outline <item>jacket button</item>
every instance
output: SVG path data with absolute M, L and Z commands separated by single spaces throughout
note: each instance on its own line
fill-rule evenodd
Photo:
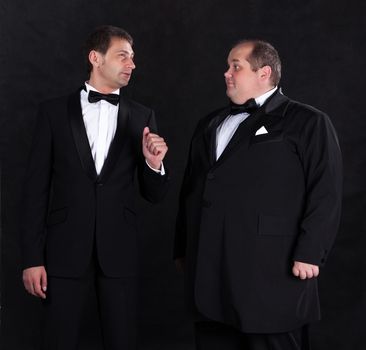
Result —
M 211 207 L 212 204 L 213 203 L 204 199 L 202 201 L 202 205 L 204 208 L 208 208 Z
M 207 176 L 208 181 L 209 180 L 213 180 L 215 177 L 213 173 L 208 173 Z
M 103 186 L 103 183 L 97 183 L 97 186 Z

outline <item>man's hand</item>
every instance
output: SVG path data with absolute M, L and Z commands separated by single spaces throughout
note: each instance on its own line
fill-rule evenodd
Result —
M 149 128 L 145 127 L 143 131 L 142 143 L 142 147 L 143 153 L 145 158 L 148 163 L 153 169 L 160 170 L 162 162 L 168 150 L 168 148 L 163 138 L 156 134 L 150 132 Z
M 298 277 L 303 280 L 309 278 L 317 277 L 319 274 L 319 267 L 316 265 L 295 261 L 292 270 L 294 276 Z
M 44 266 L 39 266 L 35 267 L 28 268 L 23 270 L 23 282 L 26 290 L 31 294 L 37 297 L 46 298 L 46 294 L 45 293 L 47 289 L 47 274 Z
M 177 258 L 174 260 L 177 271 L 182 273 L 184 272 L 185 264 L 185 258 Z

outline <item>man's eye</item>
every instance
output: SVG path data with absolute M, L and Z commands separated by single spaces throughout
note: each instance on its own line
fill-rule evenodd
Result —
M 234 70 L 239 70 L 240 67 L 237 65 L 235 65 L 233 66 Z

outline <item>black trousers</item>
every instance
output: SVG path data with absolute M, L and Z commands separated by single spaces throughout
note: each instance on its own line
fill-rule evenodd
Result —
M 99 267 L 95 252 L 88 270 L 82 278 L 70 278 L 48 277 L 47 297 L 44 302 L 45 320 L 42 350 L 74 350 L 78 349 L 79 331 L 84 307 L 90 288 L 95 288 L 96 292 L 103 340 L 104 350 L 136 350 L 136 344 L 136 278 L 109 278 L 104 275 Z
M 243 333 L 229 326 L 216 322 L 205 321 L 201 322 L 196 322 L 195 327 L 196 349 L 199 350 L 310 350 L 308 332 L 308 328 L 307 326 L 285 333 L 263 334 Z

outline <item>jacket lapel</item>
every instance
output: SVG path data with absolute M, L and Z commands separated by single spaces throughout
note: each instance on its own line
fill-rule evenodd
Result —
M 264 105 L 259 108 L 256 112 L 251 115 L 240 124 L 236 131 L 218 160 L 214 164 L 214 168 L 215 168 L 225 161 L 240 147 L 248 147 L 251 135 L 261 126 L 266 124 L 267 119 L 271 119 L 271 116 L 278 116 L 282 117 L 288 105 L 288 98 L 283 95 L 279 88 L 266 102 Z M 215 140 L 216 138 L 216 129 L 219 124 L 216 125 L 215 132 Z M 212 146 L 216 149 L 216 143 Z
M 75 143 L 83 169 L 93 181 L 104 181 L 110 173 L 121 151 L 126 135 L 127 124 L 129 117 L 130 109 L 127 101 L 121 96 L 119 106 L 117 126 L 115 135 L 111 143 L 107 157 L 103 165 L 101 172 L 98 177 L 96 172 L 95 165 L 89 143 L 82 115 L 80 100 L 80 89 L 70 96 L 68 102 L 68 111 L 71 128 Z
M 219 112 L 209 123 L 207 128 L 206 128 L 204 136 L 206 145 L 207 155 L 211 166 L 212 165 L 216 162 L 216 131 L 218 127 L 225 118 L 227 117 L 230 110 L 229 106 L 219 111 Z
M 82 115 L 81 105 L 80 100 L 80 89 L 71 95 L 68 100 L 68 113 L 72 132 L 81 163 L 85 171 L 92 180 L 95 181 L 97 177 L 95 166 L 90 147 Z
M 108 177 L 112 170 L 121 152 L 122 148 L 125 143 L 126 138 L 127 134 L 127 126 L 130 115 L 130 108 L 128 102 L 120 93 L 120 100 L 119 105 L 117 126 L 115 134 L 110 146 L 107 157 L 104 163 L 100 173 L 97 179 L 102 182 Z

